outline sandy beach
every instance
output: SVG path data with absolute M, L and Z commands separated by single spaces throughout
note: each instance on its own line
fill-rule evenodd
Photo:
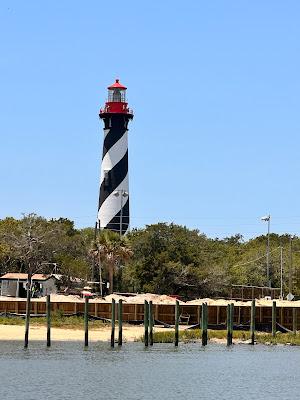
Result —
M 51 340 L 63 342 L 72 341 L 84 342 L 84 329 L 51 328 Z M 0 341 L 24 341 L 24 326 L 12 325 L 0 325 Z M 131 342 L 138 341 L 144 334 L 144 326 L 135 326 L 123 325 L 123 342 Z M 99 341 L 106 342 L 110 341 L 111 330 L 109 326 L 98 329 L 89 329 L 89 342 L 95 342 Z M 46 341 L 46 327 L 40 326 L 31 326 L 30 328 L 29 341 Z M 213 338 L 209 339 L 211 343 L 226 344 L 226 339 Z M 170 329 L 161 327 L 155 327 L 155 332 L 170 331 Z M 243 341 L 237 339 L 232 342 L 235 344 L 243 343 Z M 116 326 L 115 336 L 117 341 L 118 330 Z
M 51 328 L 51 338 L 55 341 L 84 341 L 84 329 Z M 0 325 L 0 341 L 7 340 L 24 340 L 24 326 L 16 325 Z M 130 342 L 138 340 L 143 334 L 144 330 L 143 326 L 133 326 L 123 325 L 123 342 Z M 89 329 L 89 341 L 110 341 L 111 330 L 109 326 L 96 329 Z M 46 340 L 46 327 L 42 326 L 36 326 L 32 325 L 30 329 L 29 339 L 39 341 Z M 168 330 L 169 329 L 157 327 L 155 332 Z M 117 339 L 118 330 L 116 327 L 116 337 Z

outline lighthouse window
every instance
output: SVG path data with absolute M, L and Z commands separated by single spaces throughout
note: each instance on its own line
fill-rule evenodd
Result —
M 113 93 L 113 102 L 121 102 L 121 94 L 120 89 L 115 89 Z
M 126 101 L 125 94 L 125 90 L 117 88 L 116 88 L 109 90 L 108 95 L 108 101 L 111 102 L 124 102 Z

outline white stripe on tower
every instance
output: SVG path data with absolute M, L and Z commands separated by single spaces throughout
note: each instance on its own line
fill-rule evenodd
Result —
M 128 149 L 128 135 L 127 130 L 123 135 L 120 140 L 118 140 L 104 156 L 102 160 L 101 169 L 100 186 L 103 181 L 105 176 L 105 171 L 110 171 L 124 156 Z M 105 137 L 106 137 L 108 133 L 106 133 Z
M 109 224 L 111 227 L 109 229 L 119 231 L 120 227 L 121 220 L 121 203 L 120 196 L 116 196 L 113 192 L 104 202 L 101 206 L 99 212 L 98 216 L 100 223 L 100 228 L 106 228 Z M 123 181 L 116 189 L 115 191 L 120 194 L 124 189 L 128 194 L 128 173 L 126 177 Z M 128 219 L 128 214 L 126 217 L 124 210 L 125 206 L 128 201 L 129 197 L 123 197 L 123 219 Z M 119 216 L 115 218 L 115 222 L 110 222 L 113 221 L 115 216 Z M 122 221 L 123 226 L 125 221 Z M 127 225 L 126 228 L 127 231 Z

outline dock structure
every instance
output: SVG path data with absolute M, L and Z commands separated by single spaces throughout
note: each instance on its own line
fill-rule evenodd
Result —
M 252 321 L 256 331 L 263 331 L 272 325 L 272 314 L 278 330 L 283 328 L 294 332 L 300 330 L 300 313 L 296 311 L 300 306 L 297 301 L 293 306 L 282 306 L 280 301 L 276 302 L 276 310 L 271 301 L 269 305 L 259 305 L 259 300 L 255 304 L 255 321 L 252 314 Z M 226 329 L 227 309 L 227 305 L 213 305 L 207 304 L 207 319 L 208 329 Z M 244 303 L 238 302 L 238 304 L 234 304 L 234 311 L 233 320 L 234 330 L 239 329 L 250 330 L 251 314 L 251 302 Z M 26 299 L 20 299 L 10 298 L 8 299 L 0 299 L 0 315 L 26 315 Z M 176 308 L 174 304 L 152 304 L 154 322 L 160 321 L 170 325 L 174 325 Z M 124 302 L 122 305 L 122 321 L 125 323 L 129 322 L 144 323 L 144 304 L 131 304 Z M 59 311 L 65 315 L 72 315 L 77 314 L 84 315 L 85 305 L 84 301 L 57 302 L 51 299 L 51 312 Z M 112 303 L 99 302 L 92 299 L 89 302 L 89 315 L 100 318 L 111 320 Z M 189 325 L 199 324 L 199 304 L 180 304 L 180 313 L 189 316 Z M 45 298 L 37 299 L 31 299 L 30 312 L 31 317 L 43 315 L 46 316 L 47 312 L 47 304 Z

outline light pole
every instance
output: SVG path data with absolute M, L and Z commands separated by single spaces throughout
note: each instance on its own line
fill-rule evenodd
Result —
M 123 231 L 122 227 L 123 223 L 123 202 L 124 198 L 128 197 L 129 195 L 127 191 L 123 189 L 119 189 L 121 190 L 115 190 L 114 192 L 114 196 L 119 197 L 120 195 L 120 208 L 121 206 L 120 213 L 120 221 L 119 232 L 120 236 L 122 235 L 122 231 Z M 128 227 L 126 227 L 125 231 L 126 231 Z
M 280 250 L 280 298 L 283 299 L 283 248 L 281 245 Z
M 101 259 L 101 255 L 99 249 L 98 250 L 98 258 L 99 272 L 99 276 L 100 292 L 100 296 L 103 297 L 103 293 L 102 280 L 102 272 Z
M 261 220 L 265 222 L 268 222 L 267 235 L 267 246 L 266 255 L 267 273 L 267 284 L 270 288 L 271 287 L 270 274 L 270 267 L 269 263 L 270 259 L 270 226 L 271 216 L 269 213 L 269 215 L 262 217 Z
M 293 267 L 293 240 L 295 237 L 294 235 L 290 235 L 290 253 L 289 272 L 289 294 L 291 294 L 293 289 L 292 287 L 292 283 Z

